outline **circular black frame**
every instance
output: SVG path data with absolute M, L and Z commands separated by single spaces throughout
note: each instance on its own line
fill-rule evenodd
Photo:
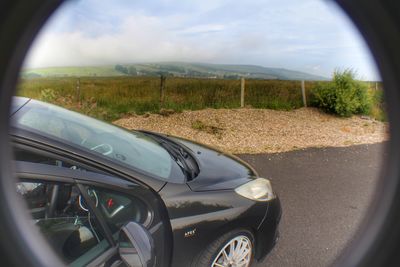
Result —
M 400 4 L 393 0 L 337 0 L 337 2 L 350 17 L 363 35 L 375 58 L 385 85 L 385 95 L 388 108 L 388 115 L 390 123 L 390 144 L 388 148 L 388 157 L 382 169 L 382 178 L 376 192 L 374 203 L 370 209 L 366 219 L 360 228 L 355 239 L 333 265 L 340 266 L 400 266 L 400 255 L 397 250 L 400 246 L 400 158 L 399 150 L 400 140 L 400 58 Z M 34 38 L 47 19 L 63 0 L 2 0 L 0 7 L 0 187 L 0 252 L 1 266 L 63 266 L 36 229 L 29 224 L 26 209 L 14 191 L 13 169 L 10 163 L 12 155 L 8 136 L 10 101 L 15 89 L 21 65 L 28 49 Z

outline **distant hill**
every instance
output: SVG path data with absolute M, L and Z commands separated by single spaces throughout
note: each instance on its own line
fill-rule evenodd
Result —
M 157 63 L 120 64 L 113 66 L 68 67 L 56 67 L 32 69 L 23 70 L 22 77 L 26 78 L 45 77 L 55 77 L 98 76 L 102 77 L 109 76 L 159 76 L 161 75 L 179 77 L 212 78 L 237 79 L 243 77 L 253 79 L 268 79 L 291 80 L 328 80 L 328 78 L 302 72 L 279 68 L 272 68 L 253 65 L 237 65 L 217 64 L 195 63 L 171 62 L 161 62 Z
M 115 66 L 92 66 L 88 67 L 55 67 L 32 69 L 27 69 L 22 71 L 22 77 L 26 78 L 43 77 L 66 77 L 70 76 L 74 77 L 79 76 L 123 76 L 124 74 L 119 72 L 113 68 Z

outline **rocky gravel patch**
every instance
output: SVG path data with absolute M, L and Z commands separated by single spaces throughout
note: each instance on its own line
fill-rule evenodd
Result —
M 342 118 L 324 113 L 316 108 L 302 108 L 290 111 L 282 111 L 263 109 L 244 108 L 242 109 L 207 109 L 196 111 L 185 111 L 181 113 L 167 114 L 162 115 L 156 114 L 134 115 L 117 120 L 114 124 L 130 129 L 140 129 L 153 131 L 186 138 L 215 147 L 223 151 L 233 153 L 268 153 L 289 151 L 311 147 L 341 147 L 359 144 L 371 144 L 388 140 L 388 123 L 377 121 L 364 116 L 355 116 L 348 118 Z

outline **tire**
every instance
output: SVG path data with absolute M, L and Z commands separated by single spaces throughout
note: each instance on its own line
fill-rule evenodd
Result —
M 244 246 L 247 241 L 250 248 L 249 256 L 244 257 L 249 260 L 246 267 L 250 267 L 253 262 L 255 249 L 254 244 L 254 235 L 250 231 L 243 229 L 238 229 L 227 233 L 223 235 L 209 245 L 202 251 L 194 261 L 193 267 L 211 267 L 220 266 L 215 264 L 215 262 L 224 260 L 223 252 L 223 248 L 229 250 L 229 246 L 232 241 L 237 245 L 240 240 Z M 222 264 L 221 266 L 226 266 Z M 245 255 L 245 253 L 241 255 Z

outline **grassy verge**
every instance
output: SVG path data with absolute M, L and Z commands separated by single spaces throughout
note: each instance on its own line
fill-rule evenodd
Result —
M 168 77 L 166 81 L 164 102 L 160 103 L 160 78 L 154 77 L 83 77 L 79 79 L 79 90 L 77 90 L 78 78 L 70 77 L 59 77 L 55 78 L 46 78 L 24 79 L 19 83 L 18 95 L 32 98 L 52 103 L 107 121 L 111 121 L 130 114 L 159 113 L 169 109 L 176 113 L 185 110 L 198 110 L 206 108 L 240 108 L 240 80 L 207 79 L 177 78 Z M 283 110 L 289 110 L 302 107 L 302 99 L 299 81 L 261 80 L 246 80 L 245 105 L 256 108 L 263 108 Z M 315 86 L 321 83 L 313 82 L 306 82 L 307 95 L 311 99 Z M 378 117 L 383 116 L 380 112 L 381 104 L 377 105 L 371 112 Z M 382 101 L 380 96 L 374 96 L 377 102 Z

